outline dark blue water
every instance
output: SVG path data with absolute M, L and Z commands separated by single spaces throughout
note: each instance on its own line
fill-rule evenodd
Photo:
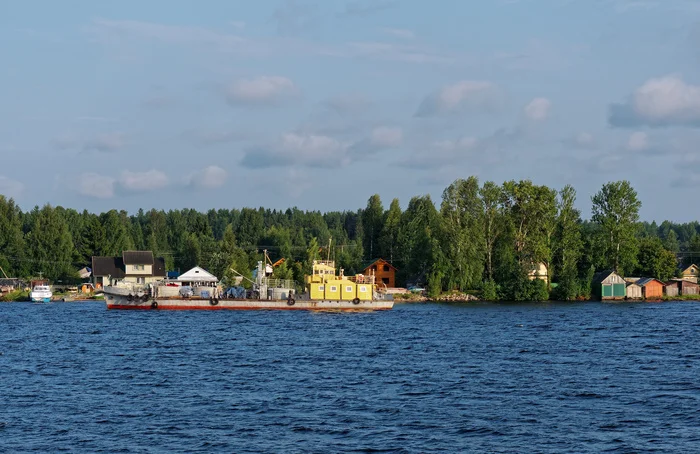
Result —
M 0 452 L 44 451 L 121 452 L 466 452 L 700 452 L 700 303 L 630 304 L 464 305 L 403 305 L 384 313 L 342 314 L 296 312 L 149 312 L 107 311 L 102 303 L 62 303 L 43 305 L 0 303 Z

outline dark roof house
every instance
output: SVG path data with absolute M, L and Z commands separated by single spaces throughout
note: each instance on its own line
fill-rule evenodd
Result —
M 154 257 L 152 251 L 124 251 L 122 255 L 123 263 L 126 265 L 154 265 Z

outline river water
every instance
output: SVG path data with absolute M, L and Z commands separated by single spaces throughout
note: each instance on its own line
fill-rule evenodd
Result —
M 228 312 L 107 311 L 102 303 L 0 304 L 0 452 L 311 452 L 700 452 L 700 303 L 630 304 L 541 304 L 399 305 L 389 312 L 352 314 L 293 312 Z

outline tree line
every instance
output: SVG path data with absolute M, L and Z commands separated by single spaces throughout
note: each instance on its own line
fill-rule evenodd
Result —
M 678 274 L 678 252 L 700 251 L 700 223 L 677 224 L 665 220 L 661 225 L 639 221 L 640 200 L 628 181 L 610 182 L 592 197 L 591 220 L 583 220 L 575 205 L 577 192 L 569 185 L 559 191 L 527 180 L 480 184 L 476 177 L 456 180 L 444 190 L 439 206 L 428 195 L 412 197 L 404 211 L 396 198 L 385 208 L 378 194 L 370 197 L 364 210 L 328 212 L 255 208 L 209 210 L 206 214 L 192 209 L 139 211 L 135 214 L 114 210 L 98 214 L 48 205 L 23 212 L 13 200 L 0 195 L 0 265 L 7 275 L 26 278 L 40 275 L 55 281 L 69 282 L 77 280 L 77 269 L 90 265 L 92 256 L 120 256 L 123 250 L 150 250 L 166 259 L 166 269 L 183 271 L 198 265 L 227 280 L 239 272 L 248 275 L 266 249 L 272 259 L 286 258 L 275 270 L 275 276 L 302 282 L 314 259 L 331 257 L 349 275 L 361 272 L 374 258 L 384 258 L 398 268 L 397 283 L 424 285 L 432 296 L 444 291 L 479 292 L 484 299 L 529 300 L 589 298 L 594 271 L 606 269 L 616 270 L 623 275 L 646 276 L 666 280 Z M 551 284 L 528 276 L 539 262 L 547 266 Z

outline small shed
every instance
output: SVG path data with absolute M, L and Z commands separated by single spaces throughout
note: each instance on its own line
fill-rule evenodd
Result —
M 380 258 L 374 261 L 364 269 L 362 274 L 369 276 L 374 275 L 376 280 L 375 281 L 380 287 L 383 283 L 388 288 L 395 288 L 395 275 L 397 268 L 385 260 Z
M 642 289 L 642 294 L 645 299 L 655 299 L 662 298 L 664 293 L 664 283 L 658 279 L 652 278 L 643 278 L 636 282 Z
M 626 289 L 627 299 L 642 299 L 642 288 L 634 282 L 631 282 L 627 284 Z
M 545 263 L 541 262 L 532 265 L 528 273 L 529 280 L 539 279 L 549 283 L 548 274 L 548 269 Z
M 607 300 L 624 299 L 626 296 L 626 283 L 623 277 L 613 271 L 602 271 L 597 273 L 593 276 L 592 287 L 592 295 L 601 300 Z
M 683 279 L 673 279 L 665 284 L 666 296 L 691 295 L 696 295 L 700 294 L 700 286 L 696 283 Z

